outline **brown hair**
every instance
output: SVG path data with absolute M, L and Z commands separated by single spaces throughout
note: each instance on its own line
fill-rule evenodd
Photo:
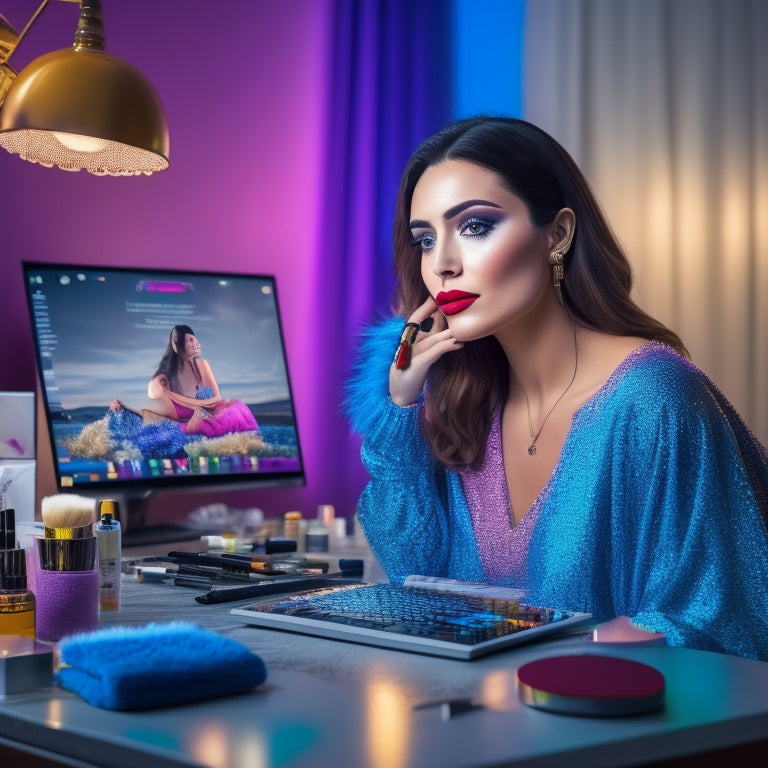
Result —
M 179 386 L 178 377 L 183 366 L 183 358 L 180 352 L 184 347 L 186 335 L 190 335 L 194 336 L 194 331 L 187 325 L 175 325 L 171 331 L 166 348 L 155 372 L 153 378 L 159 375 L 166 375 L 172 390 L 179 391 Z
M 427 299 L 428 293 L 421 276 L 421 251 L 412 241 L 409 224 L 413 191 L 422 174 L 429 167 L 449 158 L 466 160 L 495 172 L 507 188 L 524 201 L 534 224 L 542 227 L 552 222 L 557 213 L 566 206 L 574 211 L 576 222 L 575 236 L 564 258 L 565 275 L 562 286 L 564 302 L 578 323 L 610 334 L 638 336 L 665 343 L 687 357 L 687 351 L 677 335 L 644 312 L 631 298 L 632 269 L 583 174 L 565 149 L 544 131 L 525 121 L 513 118 L 481 116 L 457 121 L 423 142 L 410 158 L 400 182 L 394 224 L 394 264 L 397 277 L 396 307 L 405 318 Z M 425 435 L 436 457 L 450 467 L 476 466 L 482 462 L 493 412 L 503 404 L 507 394 L 509 369 L 505 354 L 492 336 L 465 344 L 463 348 L 443 357 L 430 369 L 425 400 Z

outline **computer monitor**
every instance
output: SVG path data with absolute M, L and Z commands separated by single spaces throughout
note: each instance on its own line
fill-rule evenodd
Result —
M 304 484 L 305 479 L 274 276 L 260 275 L 72 265 L 28 262 L 22 263 L 44 408 L 59 491 L 121 500 L 128 536 L 145 523 L 142 502 L 152 491 L 174 488 L 223 489 Z

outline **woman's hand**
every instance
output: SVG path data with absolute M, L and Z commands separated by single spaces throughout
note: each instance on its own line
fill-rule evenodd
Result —
M 200 432 L 202 425 L 202 421 L 205 419 L 210 418 L 211 413 L 204 408 L 200 407 L 196 407 L 191 418 L 187 421 L 186 430 L 189 433 L 196 433 Z
M 420 324 L 428 318 L 434 316 L 435 322 L 430 332 L 419 331 L 413 345 L 410 365 L 406 369 L 398 370 L 394 361 L 390 368 L 389 381 L 390 397 L 395 404 L 404 407 L 413 404 L 421 394 L 429 369 L 442 355 L 461 348 L 463 344 L 455 339 L 446 325 L 445 320 L 434 301 L 431 297 L 408 318 L 408 322 Z

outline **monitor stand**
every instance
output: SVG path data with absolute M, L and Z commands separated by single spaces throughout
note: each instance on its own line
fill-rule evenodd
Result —
M 160 523 L 131 530 L 126 532 L 122 539 L 122 548 L 143 547 L 151 545 L 196 540 L 200 540 L 202 532 L 177 523 Z
M 134 494 L 122 493 L 111 495 L 119 505 L 121 524 L 123 529 L 122 536 L 122 547 L 126 548 L 199 539 L 203 532 L 196 528 L 177 523 L 163 523 L 147 525 L 146 505 L 153 491 L 146 491 Z

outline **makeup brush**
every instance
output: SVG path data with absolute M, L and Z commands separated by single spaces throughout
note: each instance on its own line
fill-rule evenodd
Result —
M 96 521 L 94 499 L 72 494 L 59 494 L 42 498 L 41 509 L 45 532 L 45 538 L 54 539 L 71 539 L 90 538 L 93 534 L 93 525 Z
M 96 520 L 94 499 L 72 494 L 60 494 L 42 498 L 41 508 L 45 537 L 38 540 L 41 567 L 46 570 L 67 571 L 85 571 L 95 568 L 96 542 L 93 526 Z

